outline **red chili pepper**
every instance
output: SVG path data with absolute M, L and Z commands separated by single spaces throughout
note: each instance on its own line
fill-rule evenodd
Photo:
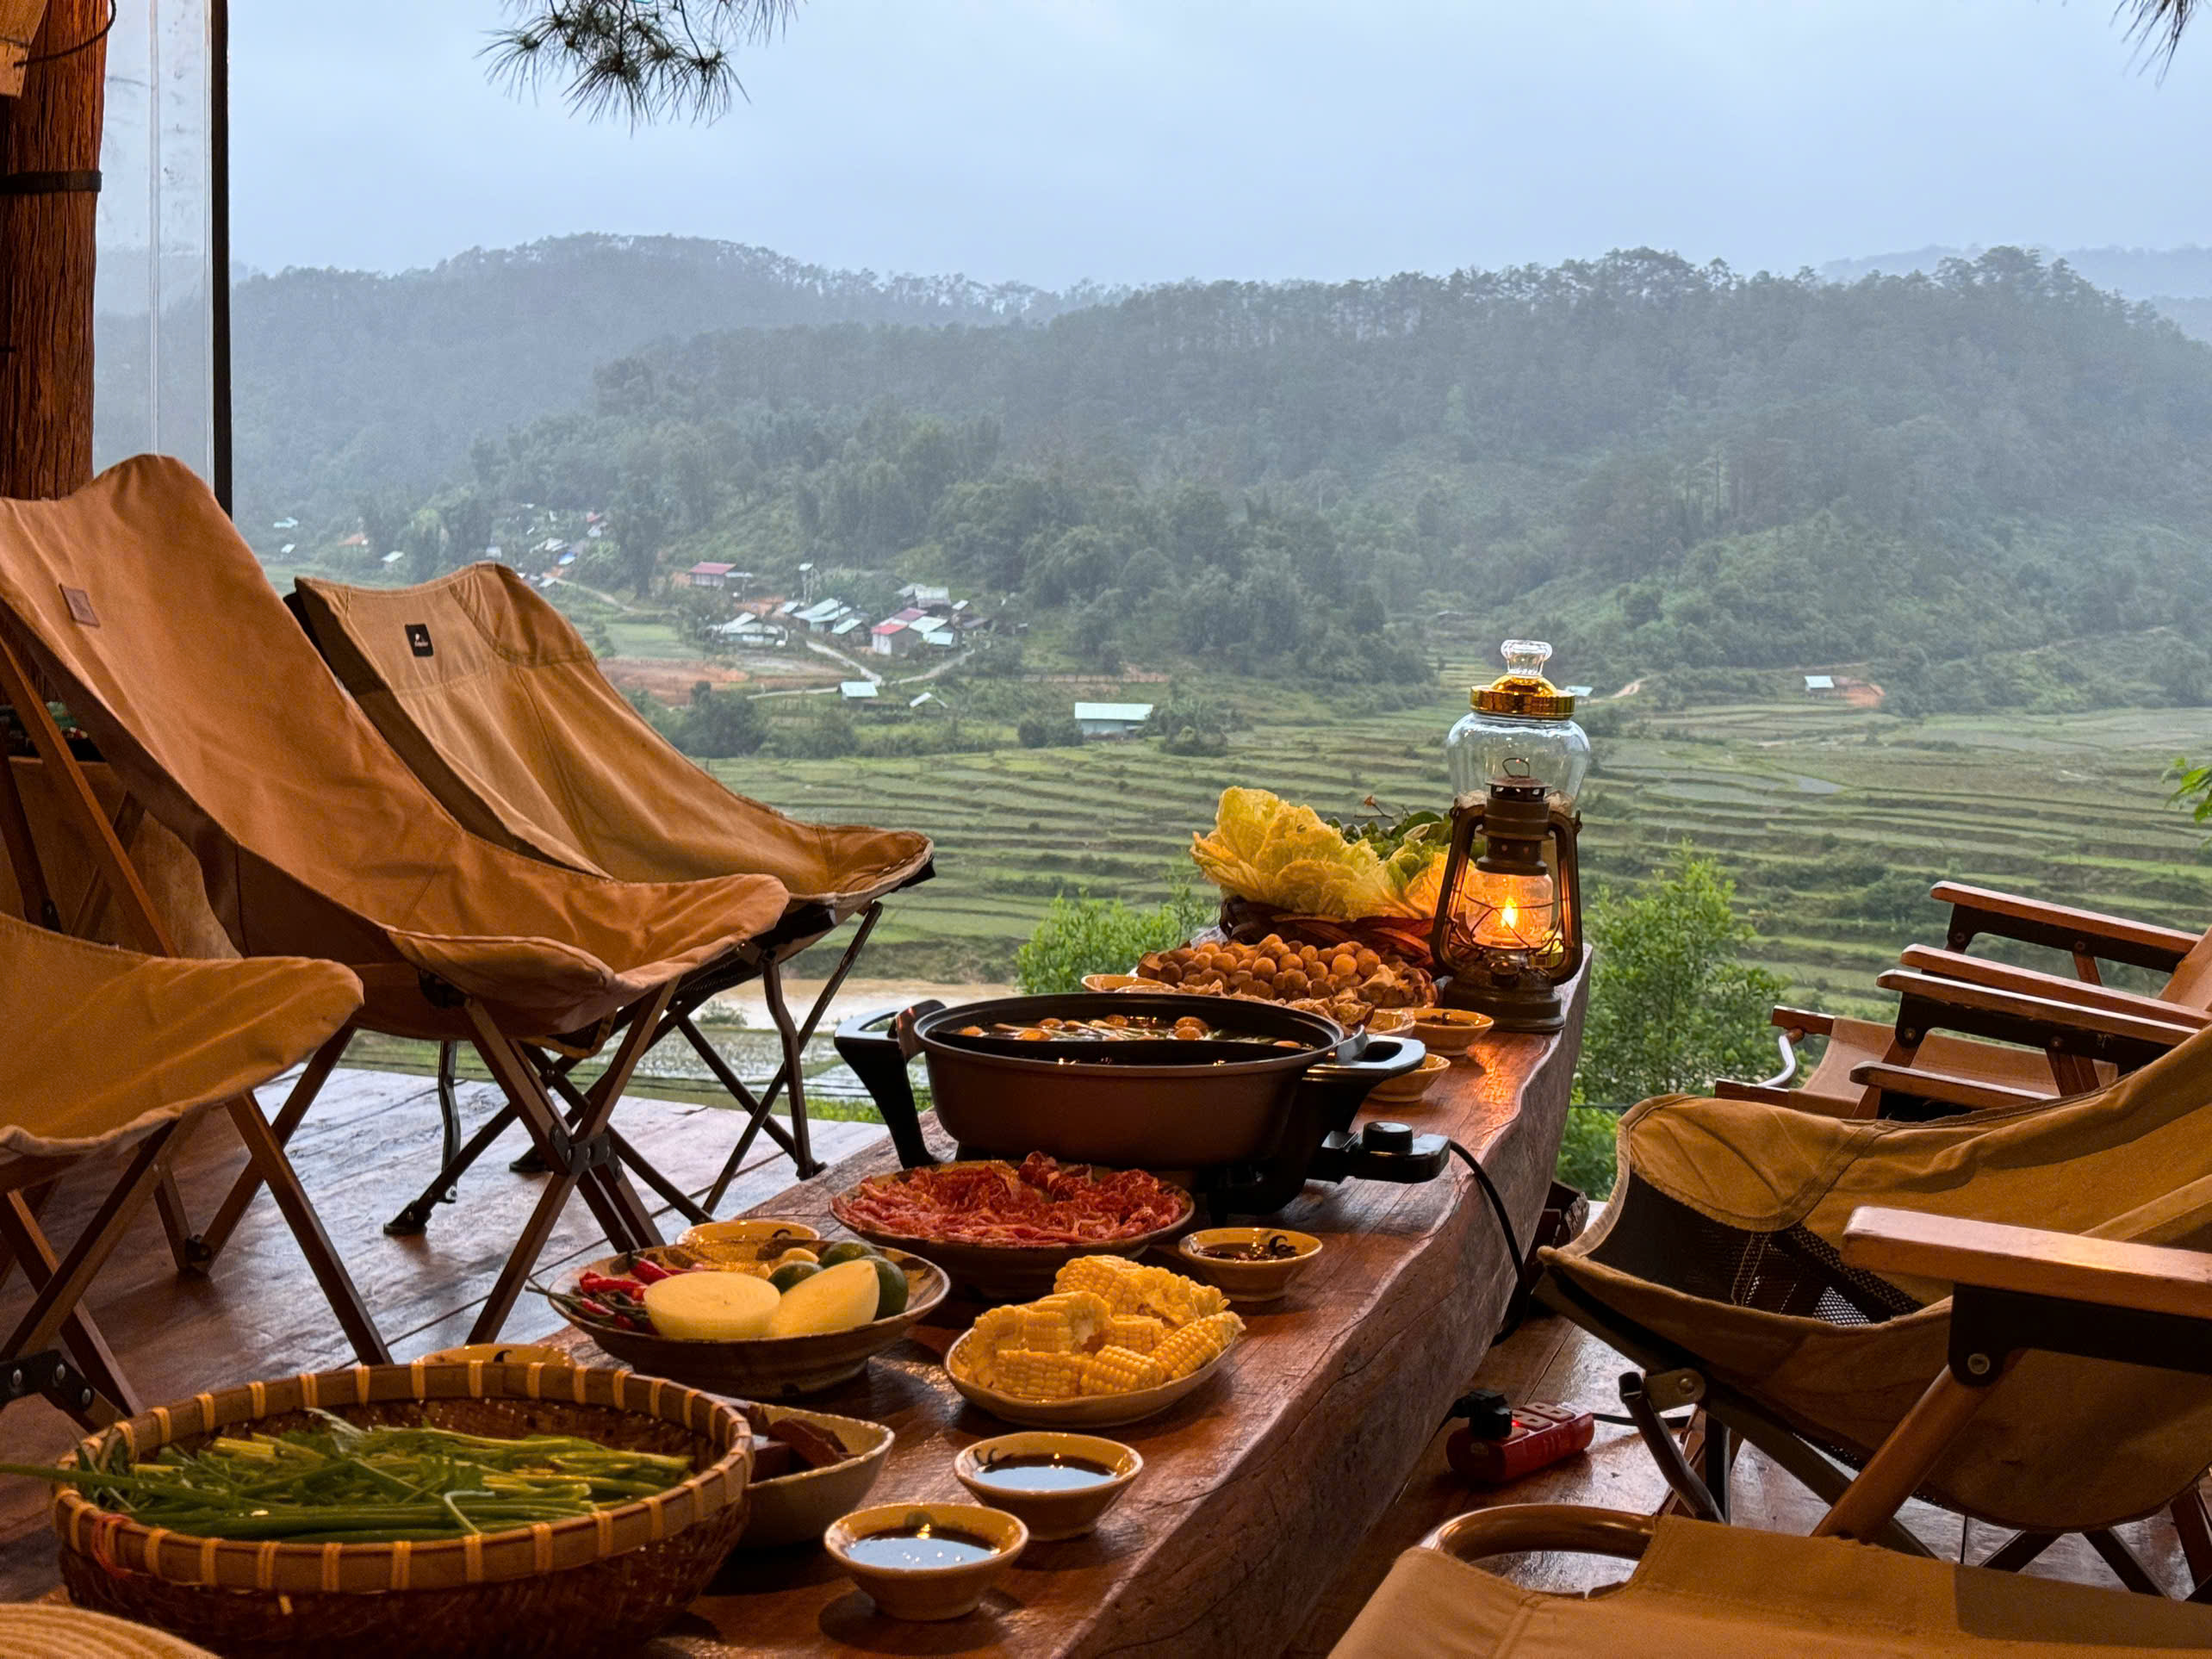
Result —
M 632 1296 L 643 1296 L 643 1283 L 635 1278 L 611 1277 L 590 1272 L 580 1276 L 578 1283 L 579 1289 L 587 1294 L 601 1295 L 612 1294 Z
M 640 1257 L 633 1261 L 632 1274 L 647 1284 L 677 1276 L 678 1271 L 667 1268 L 650 1259 Z
M 587 1296 L 575 1297 L 575 1305 L 589 1316 L 604 1320 L 611 1320 L 618 1317 L 612 1309 L 603 1303 Z
M 629 1316 L 624 1314 L 616 1314 L 613 1322 L 618 1328 L 627 1331 L 637 1332 L 648 1328 Z

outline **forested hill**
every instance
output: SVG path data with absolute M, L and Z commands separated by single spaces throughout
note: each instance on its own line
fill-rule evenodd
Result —
M 465 468 L 470 440 L 585 400 L 593 366 L 660 337 L 715 329 L 836 322 L 979 325 L 1040 320 L 1102 296 L 1084 291 L 1064 296 L 1018 284 L 988 286 L 961 277 L 923 277 L 823 269 L 757 247 L 691 239 L 578 235 L 502 251 L 471 251 L 430 269 L 395 275 L 301 268 L 245 279 L 233 291 L 237 463 L 244 511 L 252 518 L 284 503 L 350 501 L 362 489 L 426 489 Z
M 963 581 L 1077 616 L 1078 649 L 1125 656 L 1301 637 L 1266 605 L 1293 575 L 1298 600 L 1419 620 L 1456 610 L 1473 637 L 1532 630 L 1555 638 L 1574 679 L 1868 663 L 1900 697 L 2031 703 L 2203 698 L 2212 663 L 2212 351 L 2160 318 L 2013 249 L 1922 275 L 1842 284 L 1736 273 L 1646 251 L 1549 268 L 1327 286 L 1227 284 L 1159 288 L 1023 330 L 840 326 L 726 332 L 637 354 L 599 370 L 592 414 L 537 424 L 484 459 L 480 486 L 504 500 L 665 502 L 684 557 L 724 556 L 769 571 L 805 557 Z

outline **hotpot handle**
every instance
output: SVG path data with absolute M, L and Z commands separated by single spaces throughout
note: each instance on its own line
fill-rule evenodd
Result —
M 832 1041 L 839 1055 L 861 1079 L 884 1120 L 903 1167 L 916 1168 L 935 1163 L 919 1128 L 919 1113 L 906 1066 L 910 1056 L 919 1051 L 912 1033 L 915 1017 L 942 1009 L 942 1002 L 930 999 L 901 1010 L 885 1010 L 852 1016 L 839 1023 Z

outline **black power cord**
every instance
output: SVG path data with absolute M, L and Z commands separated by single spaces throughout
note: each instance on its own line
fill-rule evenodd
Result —
M 1476 1157 L 1457 1140 L 1447 1140 L 1448 1147 L 1464 1162 L 1487 1199 L 1513 1271 L 1513 1288 L 1497 1337 L 1501 1337 L 1519 1325 L 1524 1311 L 1528 1293 L 1526 1283 L 1526 1256 L 1515 1234 L 1505 1202 Z

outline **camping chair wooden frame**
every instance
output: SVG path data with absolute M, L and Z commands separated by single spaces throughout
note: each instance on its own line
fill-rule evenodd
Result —
M 2086 999 L 2039 994 L 2075 983 L 1917 946 L 1904 954 L 1909 966 L 1880 974 L 1877 985 L 1900 997 L 1892 1041 L 1882 1057 L 1855 1066 L 1849 1078 L 1863 1090 L 1854 1115 L 1876 1116 L 1999 1109 L 2040 1103 L 2099 1087 L 2099 1064 L 2126 1072 L 2148 1063 L 2203 1028 L 2205 1019 L 2176 1005 L 2096 986 Z M 1922 1043 L 1940 1030 L 2043 1052 L 2051 1080 L 2048 1088 L 2031 1090 L 1917 1063 Z M 1799 1066 L 1798 1047 L 1808 1036 L 1829 1036 L 1836 1026 L 1833 1016 L 1811 1010 L 1778 1006 L 1770 1016 L 1783 1059 L 1780 1072 L 1755 1082 L 1716 1079 L 1714 1096 L 1818 1111 L 1824 1098 L 1790 1086 Z M 1971 978 L 1952 977 L 1954 965 L 1963 964 Z
M 729 960 L 680 983 L 660 1015 L 640 1058 L 672 1034 L 680 1035 L 747 1115 L 747 1122 L 719 1173 L 700 1198 L 677 1186 L 616 1131 L 610 1131 L 616 1154 L 636 1177 L 693 1224 L 710 1221 L 755 1140 L 763 1133 L 792 1159 L 798 1179 L 809 1179 L 826 1167 L 811 1152 L 803 1073 L 803 1053 L 882 914 L 879 898 L 855 912 L 859 924 L 803 1021 L 794 1019 L 782 985 L 781 966 L 843 923 L 824 906 L 801 911 L 772 933 L 742 948 Z M 457 1181 L 519 1116 L 511 1099 L 463 1143 L 454 1064 L 458 1046 L 450 1041 L 440 1046 L 437 1090 L 444 1139 L 444 1162 L 431 1183 L 384 1225 L 386 1233 L 404 1237 L 424 1232 L 436 1205 L 457 1199 Z M 781 1063 L 765 1088 L 756 1095 L 696 1025 L 695 1014 L 711 998 L 756 979 L 761 983 L 768 1011 L 780 1039 Z M 546 1085 L 568 1103 L 572 1117 L 583 1110 L 583 1098 L 569 1078 L 577 1059 L 544 1057 L 538 1071 Z M 543 1159 L 534 1146 L 509 1166 L 520 1172 L 543 1173 Z M 776 1122 L 772 1109 L 780 1093 L 789 1100 L 789 1130 Z
M 65 823 L 74 826 L 92 863 L 97 901 L 88 899 L 83 916 L 96 916 L 111 904 L 136 947 L 148 955 L 175 956 L 177 952 L 128 855 L 123 830 L 134 831 L 143 815 L 128 805 L 114 821 L 104 812 L 32 677 L 4 639 L 0 639 L 0 701 L 12 708 L 52 777 Z M 251 1094 L 241 1094 L 222 1103 L 247 1151 L 247 1172 L 267 1184 L 330 1306 L 362 1364 L 389 1364 L 389 1352 L 277 1138 Z M 10 767 L 0 763 L 0 823 L 8 826 L 8 849 L 28 919 L 52 927 L 56 912 Z M 196 1249 L 189 1233 L 166 1157 L 183 1144 L 181 1136 L 158 1135 L 146 1196 L 159 1199 L 164 1225 L 180 1269 L 204 1268 L 213 1257 Z M 15 1250 L 16 1259 L 35 1275 L 36 1244 L 27 1237 L 31 1251 Z
M 127 1150 L 122 1171 L 66 1254 L 59 1256 L 40 1227 L 40 1214 L 57 1179 L 90 1161 L 84 1159 L 16 1158 L 0 1165 L 0 1286 L 21 1266 L 34 1299 L 0 1344 L 0 1407 L 32 1393 L 40 1394 L 88 1429 L 103 1427 L 140 1407 L 84 1300 L 92 1281 L 157 1190 L 173 1151 L 209 1106 L 161 1124 Z M 78 1368 L 72 1375 L 56 1342 Z
M 1749 1395 L 1710 1376 L 1706 1361 L 1600 1304 L 1561 1275 L 1548 1272 L 1538 1287 L 1538 1298 L 1627 1358 L 1643 1374 L 1622 1378 L 1624 1401 L 1639 1395 L 1653 1409 L 1630 1413 L 1671 1491 L 1665 1507 L 1702 1519 L 1729 1519 L 1729 1473 L 1737 1448 L 1750 1444 L 1830 1507 L 1817 1532 L 1846 1535 L 1910 1554 L 1933 1556 L 1937 1553 L 1896 1519 L 1899 1510 L 1971 1415 L 1947 1390 L 1904 1441 L 1902 1422 L 1875 1456 L 1854 1470 L 1835 1451 L 1817 1447 Z M 2212 1582 L 2212 1517 L 2198 1484 L 2193 1482 L 2168 1505 L 2190 1573 L 2201 1587 Z M 2089 1529 L 2081 1534 L 2128 1589 L 2163 1594 L 2122 1538 L 2108 1529 Z M 2057 1533 L 2017 1532 L 1977 1563 L 1998 1570 L 2018 1571 L 2057 1540 Z M 1993 1229 L 2066 1247 L 2143 1249 L 2020 1228 Z M 1679 1445 L 1656 1413 L 1687 1406 L 1693 1414 Z M 2186 1252 L 2159 1251 L 2154 1254 L 2195 1262 L 2200 1284 L 2212 1270 L 2212 1258 Z M 2091 1356 L 2141 1362 L 2139 1351 L 2103 1348 Z M 1848 1228 L 1843 1260 L 1873 1271 L 1876 1264 L 1855 1253 Z M 1986 1227 L 1913 1215 L 1914 1224 Z M 1949 1274 L 1923 1267 L 1894 1269 L 1942 1280 Z M 1851 1228 L 1863 1217 L 1903 1214 L 1868 1209 L 1854 1215 Z M 1852 1499 L 1871 1471 L 1879 1478 Z M 2212 1323 L 2199 1339 L 2212 1346 Z M 1972 1298 L 1971 1283 L 1960 1281 L 1959 1289 Z M 1900 1470 L 1911 1477 L 1899 1490 Z
M 552 1175 L 470 1333 L 471 1342 L 495 1339 L 569 1198 L 581 1193 L 617 1250 L 638 1249 L 661 1240 L 650 1215 L 615 1160 L 607 1122 L 643 1048 L 638 1035 L 652 1030 L 674 986 L 664 986 L 629 1010 L 630 1028 L 573 1125 L 556 1108 L 539 1072 L 525 1056 L 527 1045 L 503 1031 L 475 1001 L 426 976 L 403 970 L 469 1025 L 472 1042 L 519 1113 Z M 250 1158 L 206 1232 L 186 1241 L 190 1260 L 202 1268 L 213 1264 L 263 1184 L 270 1190 L 362 1362 L 388 1363 L 388 1353 L 357 1289 L 338 1258 L 284 1149 L 360 1026 L 342 1028 L 309 1059 L 272 1124 L 247 1095 L 227 1103 Z M 14 705 L 57 783 L 64 820 L 80 834 L 127 928 L 150 954 L 175 955 L 173 946 L 117 835 L 24 667 L 4 639 L 0 639 L 0 700 Z M 373 966 L 362 973 L 364 979 L 399 971 Z

